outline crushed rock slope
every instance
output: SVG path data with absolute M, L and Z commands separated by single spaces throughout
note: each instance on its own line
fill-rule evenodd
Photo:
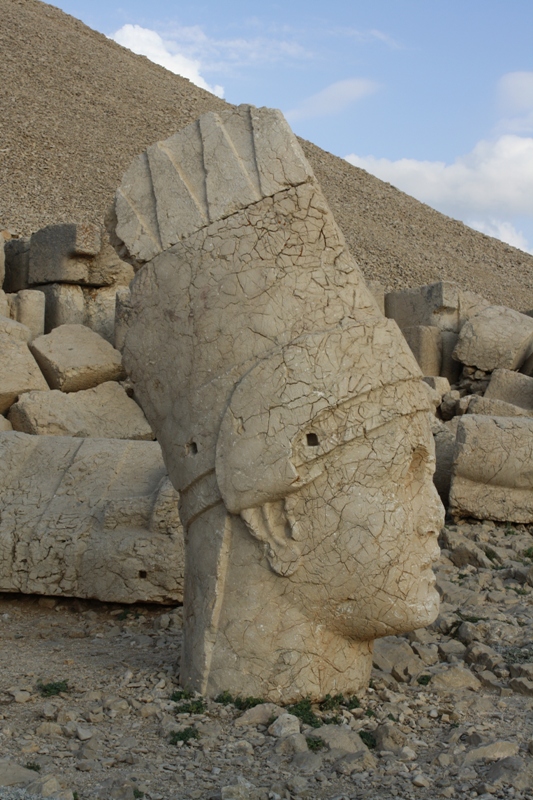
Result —
M 153 142 L 164 139 L 205 112 L 227 106 L 225 102 L 176 75 L 127 50 L 54 7 L 35 0 L 2 0 L 2 26 L 0 30 L 0 94 L 3 111 L 0 122 L 0 225 L 25 235 L 47 224 L 65 221 L 101 221 L 117 185 L 133 157 Z M 389 290 L 443 279 L 452 280 L 496 302 L 522 310 L 533 308 L 533 257 L 444 216 L 358 168 L 304 140 L 304 148 L 351 249 L 368 279 L 381 280 Z

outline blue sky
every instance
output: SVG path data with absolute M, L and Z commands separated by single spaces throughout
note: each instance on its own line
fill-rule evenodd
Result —
M 241 0 L 164 2 L 160 0 L 60 0 L 54 4 L 131 49 L 144 54 L 234 103 L 244 102 L 281 108 L 298 134 L 365 169 L 449 215 L 533 253 L 533 1 L 527 0 L 362 0 L 318 2 L 314 0 L 252 3 Z

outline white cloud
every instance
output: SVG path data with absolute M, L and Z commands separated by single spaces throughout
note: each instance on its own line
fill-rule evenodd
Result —
M 524 251 L 528 251 L 528 243 L 526 237 L 519 231 L 515 227 L 511 222 L 492 218 L 487 221 L 479 220 L 467 220 L 467 224 L 471 227 L 485 234 L 498 239 Z
M 466 221 L 475 219 L 478 230 L 482 224 L 490 234 L 507 241 L 512 237 L 523 249 L 527 249 L 527 241 L 520 232 L 513 227 L 512 218 L 518 216 L 533 218 L 533 138 L 507 134 L 492 141 L 484 140 L 479 142 L 469 154 L 458 158 L 451 165 L 438 161 L 421 161 L 413 159 L 392 160 L 370 156 L 362 157 L 352 154 L 346 157 L 349 162 L 360 167 L 446 214 Z
M 218 85 L 210 86 L 200 73 L 202 66 L 201 61 L 178 52 L 171 52 L 176 50 L 175 44 L 165 40 L 155 31 L 136 25 L 126 24 L 111 37 L 119 44 L 138 54 L 143 55 L 172 72 L 188 79 L 196 85 L 220 97 L 224 95 L 224 88 Z M 196 44 L 203 34 L 200 29 L 191 29 L 189 30 L 189 36 Z
M 498 103 L 502 118 L 498 126 L 499 130 L 511 131 L 517 133 L 533 133 L 533 72 L 522 71 L 505 74 L 499 81 L 497 87 Z
M 291 122 L 322 116 L 328 116 L 338 113 L 357 101 L 379 90 L 379 84 L 371 80 L 360 78 L 353 78 L 336 82 L 317 93 L 303 100 L 299 105 L 285 113 L 286 118 Z

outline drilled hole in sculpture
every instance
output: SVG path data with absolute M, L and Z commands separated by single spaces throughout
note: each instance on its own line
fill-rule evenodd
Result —
M 197 442 L 192 441 L 188 443 L 186 447 L 188 456 L 189 455 L 196 455 L 198 452 L 198 447 L 196 443 Z
M 308 433 L 306 436 L 307 441 L 307 445 L 310 447 L 317 447 L 319 446 L 319 442 L 317 434 L 313 433 Z
M 139 578 L 144 579 L 148 578 L 147 577 L 147 572 L 144 570 L 140 570 L 139 573 Z

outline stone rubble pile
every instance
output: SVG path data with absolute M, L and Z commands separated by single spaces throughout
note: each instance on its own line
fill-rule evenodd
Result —
M 120 602 L 178 602 L 183 598 L 183 533 L 178 512 L 178 497 L 168 479 L 159 445 L 128 384 L 119 351 L 113 346 L 116 294 L 134 275 L 130 265 L 121 261 L 100 229 L 92 225 L 61 224 L 48 226 L 26 239 L 8 239 L 0 249 L 0 406 L 0 591 L 84 597 Z
M 521 523 L 533 523 L 533 472 L 530 467 L 533 451 L 533 318 L 506 307 L 490 305 L 489 301 L 448 281 L 385 295 L 385 314 L 397 322 L 415 355 L 431 392 L 435 408 L 434 431 L 437 461 L 435 483 L 443 501 L 453 517 Z

